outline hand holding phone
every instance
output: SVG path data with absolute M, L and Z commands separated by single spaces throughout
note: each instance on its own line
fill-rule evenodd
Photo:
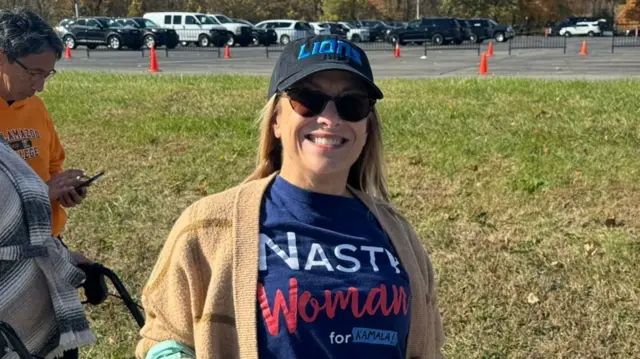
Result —
M 104 171 L 102 171 L 85 181 L 74 187 L 77 189 L 79 189 L 88 186 L 95 181 L 104 175 Z

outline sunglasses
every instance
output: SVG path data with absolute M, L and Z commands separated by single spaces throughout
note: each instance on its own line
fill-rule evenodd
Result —
M 306 117 L 312 117 L 319 116 L 324 110 L 329 101 L 334 101 L 338 114 L 342 120 L 349 122 L 358 122 L 366 118 L 371 112 L 376 101 L 367 95 L 351 93 L 335 96 L 330 96 L 320 91 L 303 88 L 289 89 L 285 91 L 290 103 L 295 112 L 301 116 Z

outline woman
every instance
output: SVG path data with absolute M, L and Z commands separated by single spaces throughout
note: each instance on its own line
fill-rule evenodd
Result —
M 13 328 L 31 354 L 44 358 L 78 358 L 78 346 L 91 343 L 96 340 L 89 328 L 77 290 L 85 278 L 84 273 L 76 267 L 76 258 L 55 238 L 51 236 L 51 209 L 47 186 L 29 166 L 15 152 L 0 135 L 0 321 L 7 323 Z M 65 189 L 74 184 L 71 182 L 60 187 Z
M 429 259 L 416 234 L 407 223 L 387 202 L 387 189 L 384 177 L 381 129 L 374 103 L 383 96 L 374 82 L 366 54 L 359 48 L 334 36 L 323 35 L 295 41 L 285 48 L 275 67 L 263 116 L 257 168 L 242 185 L 196 202 L 184 212 L 173 228 L 142 295 L 147 318 L 137 350 L 137 358 L 240 358 L 244 359 L 287 358 L 440 358 L 444 337 L 436 301 L 434 274 Z

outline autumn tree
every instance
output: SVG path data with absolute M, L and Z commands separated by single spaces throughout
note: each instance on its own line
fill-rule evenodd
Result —
M 640 1 L 636 0 L 627 0 L 627 1 L 620 15 L 620 22 L 624 23 L 635 22 L 640 21 Z

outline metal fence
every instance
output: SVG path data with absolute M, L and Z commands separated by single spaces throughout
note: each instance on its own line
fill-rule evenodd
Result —
M 640 33 L 638 24 L 618 24 L 615 28 L 612 38 L 611 47 L 611 52 L 614 53 L 616 48 L 640 47 Z
M 514 36 L 508 40 L 508 52 L 510 56 L 513 50 L 542 49 L 562 49 L 564 54 L 566 53 L 567 47 L 567 37 L 552 36 L 549 28 L 540 26 L 534 27 L 528 27 L 524 26 L 517 29 Z

